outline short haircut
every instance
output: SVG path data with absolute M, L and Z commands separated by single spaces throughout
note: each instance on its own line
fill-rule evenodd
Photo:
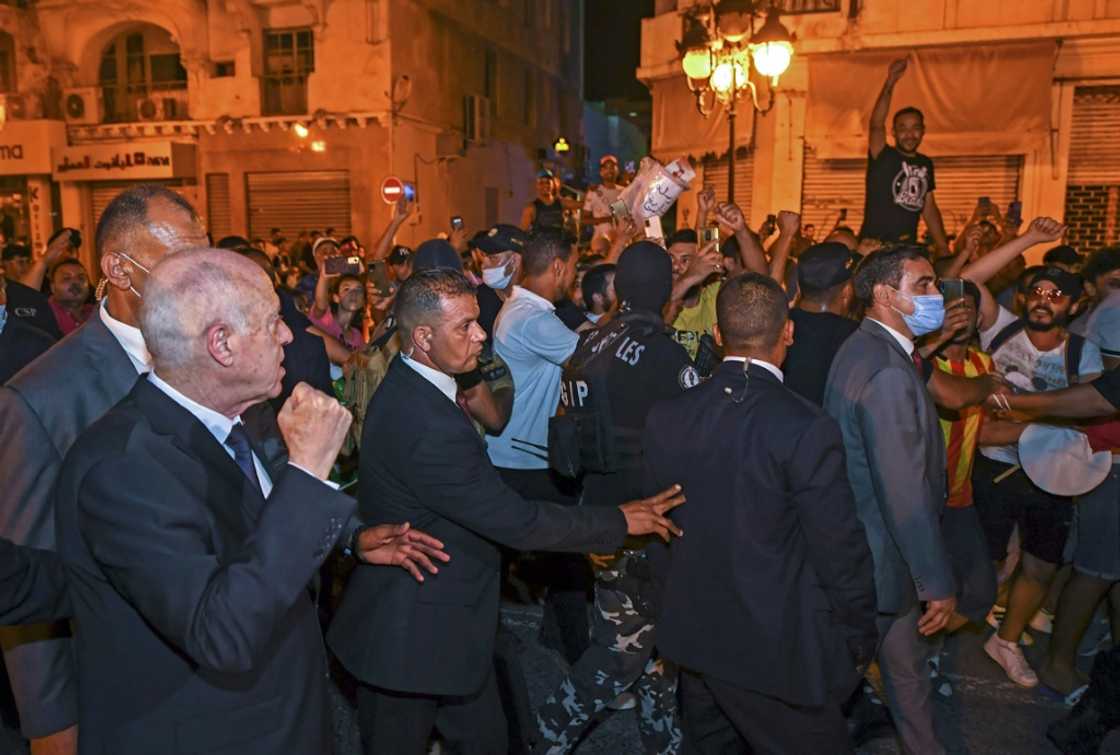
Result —
M 1097 278 L 1120 269 L 1120 246 L 1113 246 L 1100 249 L 1094 252 L 1083 267 L 1081 273 L 1082 277 L 1088 282 L 1094 284 Z
M 900 244 L 875 251 L 862 260 L 856 271 L 854 279 L 855 296 L 866 306 L 873 304 L 874 288 L 878 285 L 886 285 L 897 289 L 901 284 L 905 263 L 914 260 L 929 260 L 923 247 L 914 245 Z
M 697 244 L 699 240 L 698 234 L 695 229 L 687 228 L 676 230 L 671 234 L 666 241 L 667 248 L 668 247 L 678 243 L 684 243 Z
M 554 259 L 558 259 L 567 262 L 573 252 L 571 243 L 563 235 L 553 232 L 538 232 L 530 236 L 521 253 L 524 273 L 528 276 L 536 276 L 545 272 Z
M 896 112 L 892 120 L 892 125 L 896 124 L 899 118 L 905 115 L 916 115 L 924 127 L 924 115 L 921 110 L 912 106 L 908 107 L 905 107 Z
M 238 251 L 249 248 L 254 248 L 248 239 L 240 236 L 230 235 L 221 238 L 215 245 L 216 248 Z
M 141 330 L 157 367 L 182 368 L 197 359 L 202 337 L 212 325 L 222 321 L 238 332 L 246 332 L 250 326 L 250 314 L 258 303 L 245 295 L 262 282 L 258 276 L 265 274 L 255 264 L 233 251 L 203 248 L 187 250 L 165 258 L 155 267 L 146 284 L 139 317 Z
M 785 292 L 778 283 L 771 278 L 757 273 L 749 272 L 731 278 L 724 282 L 717 297 L 716 308 L 719 331 L 727 347 L 733 350 L 770 349 L 776 344 L 788 319 L 788 304 Z
M 260 249 L 252 246 L 247 245 L 245 246 L 227 247 L 221 246 L 217 247 L 237 252 L 243 256 L 252 260 L 259 265 L 262 265 L 271 271 L 273 264 L 267 253 Z
M 585 306 L 590 308 L 594 294 L 606 297 L 610 274 L 615 274 L 616 264 L 599 264 L 589 269 L 585 274 L 581 283 L 581 289 Z
M 79 258 L 69 257 L 61 260 L 54 264 L 50 269 L 48 277 L 52 279 L 57 271 L 63 267 L 68 265 L 77 266 L 84 272 L 86 271 Z
M 113 199 L 104 210 L 97 224 L 95 239 L 96 254 L 98 261 L 106 252 L 111 251 L 108 247 L 120 243 L 148 222 L 148 211 L 152 201 L 161 199 L 181 208 L 197 221 L 198 216 L 191 204 L 180 194 L 164 186 L 156 184 L 141 184 L 125 190 Z
M 461 272 L 445 268 L 434 268 L 415 272 L 405 280 L 398 292 L 395 302 L 395 312 L 401 332 L 410 338 L 412 329 L 423 324 L 431 324 L 442 313 L 443 299 L 466 295 L 475 296 L 475 288 Z

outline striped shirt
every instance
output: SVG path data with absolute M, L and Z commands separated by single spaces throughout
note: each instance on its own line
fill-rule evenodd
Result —
M 941 429 L 946 442 L 947 455 L 949 495 L 947 505 L 956 508 L 965 508 L 973 505 L 971 475 L 984 415 L 983 406 L 973 406 L 956 412 L 938 407 Z M 952 360 L 940 357 L 933 359 L 938 370 L 954 375 L 973 378 L 993 372 L 993 359 L 987 354 L 970 347 L 964 360 Z

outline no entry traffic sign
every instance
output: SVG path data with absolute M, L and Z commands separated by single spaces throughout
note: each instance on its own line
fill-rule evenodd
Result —
M 402 199 L 413 200 L 415 195 L 415 191 L 411 185 L 394 176 L 390 176 L 385 178 L 381 185 L 380 191 L 383 200 L 388 204 L 394 204 Z

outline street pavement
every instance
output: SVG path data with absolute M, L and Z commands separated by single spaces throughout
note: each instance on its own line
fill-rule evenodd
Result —
M 1021 689 L 1007 680 L 1001 669 L 985 655 L 981 646 L 990 632 L 967 628 L 945 641 L 942 659 L 942 673 L 952 688 L 952 696 L 936 698 L 937 727 L 951 755 L 1055 755 L 1059 752 L 1045 740 L 1046 724 L 1065 715 L 1066 707 L 1034 690 Z M 557 653 L 541 646 L 536 639 L 542 613 L 537 606 L 506 605 L 502 612 L 502 620 L 526 645 L 522 660 L 533 705 L 540 705 L 560 681 L 568 666 Z M 632 711 L 612 712 L 597 723 L 576 750 L 577 755 L 628 755 L 641 753 L 636 714 Z M 334 694 L 336 755 L 360 755 L 361 749 L 353 708 L 341 694 Z M 0 755 L 21 755 L 28 752 L 25 744 L 12 729 L 0 729 Z M 858 755 L 893 755 L 900 751 L 892 739 L 880 739 L 866 745 Z M 1025 649 L 1029 660 L 1036 664 L 1045 652 L 1046 636 L 1037 634 L 1035 646 Z M 1102 748 L 1101 755 L 1120 755 L 1120 731 L 1113 733 Z M 1092 657 L 1081 658 L 1085 670 L 1091 666 Z M 1086 645 L 1092 646 L 1101 633 L 1099 629 Z

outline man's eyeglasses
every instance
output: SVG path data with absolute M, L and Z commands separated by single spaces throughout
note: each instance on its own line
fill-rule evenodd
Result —
M 1050 289 L 1039 287 L 1034 287 L 1028 291 L 1028 297 L 1044 299 L 1048 301 L 1057 301 L 1068 297 L 1069 296 L 1059 289 Z

